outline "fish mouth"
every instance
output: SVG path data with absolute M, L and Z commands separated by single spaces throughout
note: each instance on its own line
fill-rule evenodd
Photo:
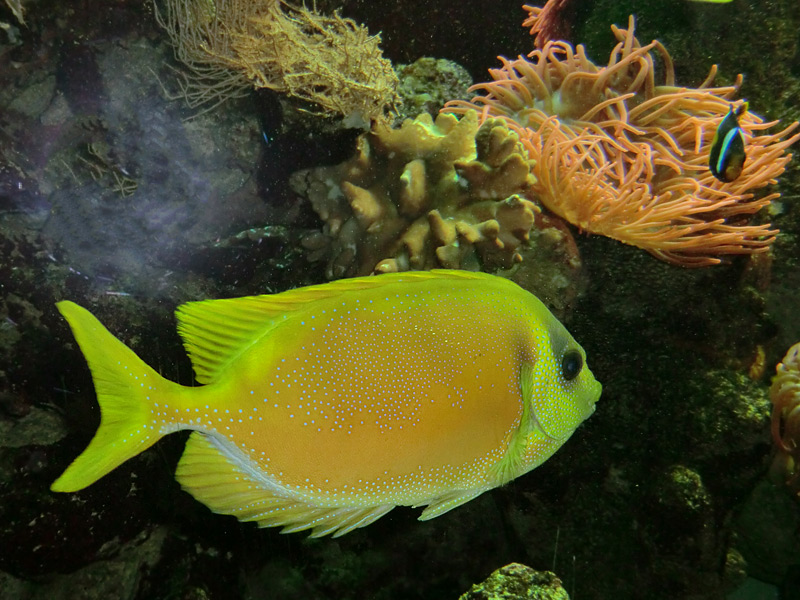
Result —
M 591 387 L 587 394 L 587 403 L 584 412 L 584 420 L 589 418 L 596 410 L 596 404 L 600 399 L 602 392 L 602 386 L 599 382 L 595 381 Z
M 589 396 L 592 398 L 591 403 L 594 406 L 599 400 L 602 393 L 602 385 L 599 381 L 595 381 Z

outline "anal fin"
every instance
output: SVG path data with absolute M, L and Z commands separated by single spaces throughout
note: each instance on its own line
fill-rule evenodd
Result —
M 425 502 L 422 502 L 414 506 L 415 508 L 426 504 L 428 505 L 418 518 L 421 521 L 430 520 L 470 501 L 488 490 L 483 488 L 475 490 L 459 490 L 442 495 Z
M 223 453 L 209 437 L 196 431 L 191 434 L 176 470 L 176 478 L 183 489 L 216 513 L 231 515 L 242 521 L 254 521 L 260 527 L 283 526 L 282 534 L 312 529 L 311 537 L 330 535 L 338 537 L 358 528 L 368 525 L 390 511 L 395 505 L 359 506 L 316 506 L 293 497 L 291 492 L 267 481 L 260 480 Z

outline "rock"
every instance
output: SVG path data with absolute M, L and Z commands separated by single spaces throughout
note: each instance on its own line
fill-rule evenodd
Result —
M 517 563 L 512 563 L 495 571 L 482 583 L 473 585 L 471 590 L 460 596 L 460 600 L 569 600 L 569 596 L 562 586 L 562 582 L 554 573 L 547 571 L 537 571 L 527 566 Z

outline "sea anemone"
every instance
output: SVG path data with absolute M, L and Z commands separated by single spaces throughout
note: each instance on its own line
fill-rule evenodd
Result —
M 606 66 L 598 67 L 587 58 L 584 48 L 561 41 L 549 41 L 526 57 L 509 60 L 501 57 L 502 67 L 489 70 L 492 80 L 472 87 L 484 93 L 467 102 L 453 100 L 443 110 L 461 114 L 477 110 L 482 118 L 501 118 L 518 133 L 530 157 L 535 160 L 536 196 L 550 210 L 586 232 L 601 234 L 639 247 L 668 262 L 693 267 L 718 264 L 721 256 L 765 252 L 778 232 L 767 224 L 750 224 L 752 216 L 780 194 L 755 195 L 754 191 L 776 181 L 791 157 L 785 150 L 800 138 L 800 134 L 789 136 L 799 123 L 795 123 L 772 135 L 766 131 L 778 122 L 768 122 L 747 111 L 738 120 L 744 136 L 746 159 L 742 175 L 727 184 L 716 179 L 709 170 L 709 149 L 718 126 L 732 108 L 737 108 L 742 102 L 732 100 L 742 81 L 741 74 L 732 86 L 710 87 L 716 74 L 715 65 L 699 88 L 676 87 L 672 59 L 658 40 L 642 46 L 634 34 L 634 18 L 630 17 L 627 29 L 611 26 L 617 43 Z M 529 16 L 524 25 L 534 27 L 544 9 L 526 6 Z M 656 84 L 656 58 L 663 62 L 663 83 Z

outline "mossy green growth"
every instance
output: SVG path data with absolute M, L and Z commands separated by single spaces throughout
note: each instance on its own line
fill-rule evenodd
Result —
M 693 399 L 693 424 L 692 428 L 698 454 L 711 457 L 723 454 L 727 449 L 741 445 L 748 447 L 769 443 L 768 433 L 770 409 L 770 403 L 764 386 L 751 380 L 745 374 L 724 370 L 712 370 L 695 377 L 686 387 L 687 396 Z M 754 464 L 754 470 L 758 471 L 760 467 Z
M 471 590 L 462 595 L 459 600 L 569 600 L 569 596 L 562 586 L 562 582 L 554 573 L 547 571 L 537 571 L 527 566 L 517 563 L 512 563 L 495 571 L 482 583 L 473 585 Z
M 435 116 L 447 101 L 458 99 L 468 100 L 472 95 L 466 91 L 473 82 L 471 77 L 465 68 L 450 60 L 423 57 L 408 65 L 398 65 L 396 69 L 400 82 L 398 92 L 402 101 L 398 122 L 425 112 Z
M 711 503 L 710 495 L 706 489 L 699 473 L 683 465 L 675 465 L 666 472 L 666 482 L 662 489 L 666 496 L 661 500 L 672 505 L 679 505 L 684 511 L 693 513 L 707 509 Z

